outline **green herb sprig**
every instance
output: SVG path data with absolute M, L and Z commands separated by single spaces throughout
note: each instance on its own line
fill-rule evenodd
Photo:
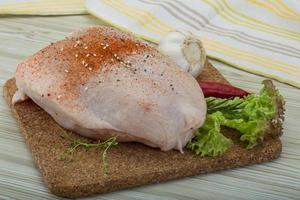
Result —
M 61 137 L 70 141 L 72 141 L 71 142 L 66 150 L 59 156 L 59 160 L 62 161 L 66 160 L 68 161 L 72 161 L 74 153 L 79 147 L 83 147 L 87 149 L 92 148 L 96 148 L 102 151 L 102 158 L 103 168 L 103 172 L 105 176 L 108 175 L 109 167 L 107 159 L 107 152 L 109 149 L 110 148 L 117 145 L 119 143 L 116 141 L 116 137 L 112 137 L 104 141 L 97 141 L 97 143 L 92 143 L 85 139 L 75 139 L 71 138 L 68 134 L 63 134 L 65 135 L 61 135 Z

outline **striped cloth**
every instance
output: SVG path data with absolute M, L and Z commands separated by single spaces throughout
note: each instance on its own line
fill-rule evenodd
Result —
M 85 6 L 89 12 L 112 25 L 127 31 L 131 31 L 138 36 L 153 42 L 158 42 L 161 37 L 169 31 L 175 29 L 180 29 L 189 30 L 201 38 L 205 46 L 207 53 L 210 57 L 244 70 L 278 80 L 296 86 L 300 88 L 300 0 L 159 0 L 85 0 Z M 80 14 L 86 12 L 83 0 L 0 0 L 0 13 L 9 14 Z
M 79 14 L 83 14 L 87 13 L 87 12 L 84 5 L 84 0 L 0 0 L 0 14 L 29 15 L 60 15 Z
M 300 0 L 185 0 L 101 0 L 86 0 L 86 6 L 89 12 L 113 25 L 125 30 L 129 30 L 133 32 L 137 35 L 153 42 L 158 42 L 161 37 L 167 32 L 173 29 L 182 29 L 189 30 L 201 38 L 203 42 L 208 55 L 212 58 L 216 59 L 241 69 L 285 82 L 300 88 Z

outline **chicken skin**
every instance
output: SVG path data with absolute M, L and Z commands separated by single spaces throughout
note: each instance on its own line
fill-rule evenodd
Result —
M 152 147 L 157 147 L 164 151 L 175 149 L 182 151 L 183 147 L 192 139 L 194 130 L 198 128 L 204 123 L 206 112 L 206 103 L 202 91 L 197 82 L 191 75 L 183 71 L 169 58 L 147 43 L 117 29 L 102 26 L 98 26 L 77 31 L 66 38 L 48 46 L 19 64 L 15 76 L 18 89 L 13 98 L 13 104 L 24 100 L 28 97 L 53 117 L 56 122 L 65 128 L 87 137 L 101 140 L 116 136 L 118 141 L 123 142 L 133 141 L 143 143 Z

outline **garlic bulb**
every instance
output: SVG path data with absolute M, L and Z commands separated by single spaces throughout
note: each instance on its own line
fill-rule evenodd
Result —
M 203 46 L 201 41 L 197 37 L 191 33 L 186 31 L 171 31 L 160 40 L 159 45 L 159 50 L 164 54 L 170 57 L 185 71 L 191 73 L 195 78 L 200 74 L 205 64 L 206 60 L 206 54 Z

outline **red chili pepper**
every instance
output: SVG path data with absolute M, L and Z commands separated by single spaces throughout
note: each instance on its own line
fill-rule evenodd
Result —
M 248 95 L 249 93 L 243 90 L 233 86 L 225 84 L 209 81 L 198 81 L 199 84 L 203 92 L 205 97 L 214 97 L 223 98 L 238 97 L 242 97 Z

